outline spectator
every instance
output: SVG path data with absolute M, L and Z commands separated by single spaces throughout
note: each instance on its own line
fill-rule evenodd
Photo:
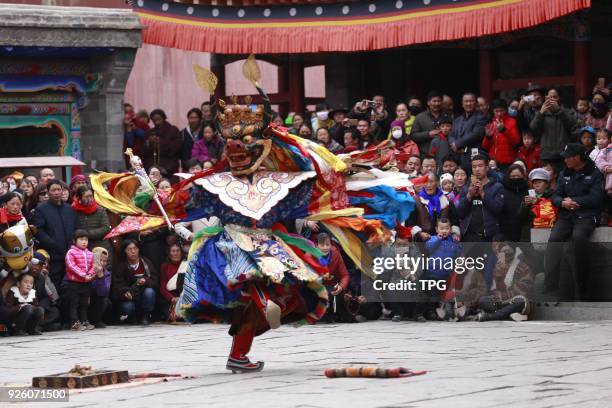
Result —
M 586 154 L 590 156 L 591 153 L 594 149 L 595 141 L 595 136 L 596 132 L 594 128 L 590 126 L 582 127 L 581 134 L 579 139 L 579 143 L 583 145 L 585 149 Z
M 589 155 L 590 159 L 596 162 L 598 157 L 607 147 L 610 143 L 610 134 L 606 128 L 598 130 L 595 137 L 596 145 Z
M 548 159 L 559 153 L 569 141 L 576 124 L 576 120 L 567 109 L 560 105 L 560 95 L 557 89 L 551 88 L 548 92 L 545 101 L 538 112 L 537 111 L 530 125 L 535 134 L 540 135 L 541 153 L 542 159 Z
M 160 167 L 156 166 L 152 166 L 149 170 L 149 171 L 148 175 L 154 186 L 157 187 L 159 183 L 165 175 L 165 170 Z
M 279 114 L 278 112 L 274 112 L 273 110 L 273 116 L 271 122 L 273 124 L 274 124 L 279 127 L 284 127 L 284 122 L 282 118 Z
M 476 155 L 472 160 L 472 179 L 469 185 L 463 188 L 457 210 L 458 215 L 461 219 L 461 234 L 464 242 L 490 242 L 495 235 L 499 233 L 499 217 L 502 212 L 504 203 L 503 186 L 495 181 L 489 180 L 488 173 L 488 159 L 483 155 Z
M 517 164 L 513 164 L 506 169 L 502 183 L 504 188 L 503 193 L 503 207 L 500 218 L 500 230 L 506 240 L 513 242 L 528 240 L 528 236 L 527 231 L 523 228 L 525 224 L 524 220 L 521 216 L 521 207 L 528 190 L 527 178 L 524 167 Z
M 192 157 L 192 150 L 195 143 L 203 137 L 202 133 L 203 129 L 202 122 L 203 118 L 202 111 L 197 108 L 193 108 L 188 111 L 187 115 L 188 125 L 181 131 L 182 141 L 182 146 L 181 159 L 183 163 Z
M 193 146 L 191 156 L 199 162 L 210 161 L 215 163 L 220 159 L 223 152 L 223 142 L 217 133 L 211 125 L 205 125 L 202 130 L 202 138 L 198 139 Z
M 429 155 L 434 157 L 438 167 L 442 169 L 443 162 L 451 153 L 450 144 L 448 138 L 452 130 L 452 121 L 451 116 L 442 116 L 439 121 L 439 131 L 431 142 L 429 151 Z
M 323 254 L 321 260 L 321 264 L 327 267 L 329 272 L 323 278 L 323 282 L 327 289 L 331 300 L 329 304 L 325 319 L 330 322 L 336 320 L 346 321 L 347 312 L 343 294 L 348 288 L 350 280 L 349 275 L 339 250 L 332 244 L 330 236 L 323 232 L 318 234 L 317 239 L 317 247 Z M 336 313 L 334 313 L 334 306 L 335 304 Z
M 11 227 L 17 225 L 23 225 L 28 223 L 22 214 L 23 202 L 23 196 L 18 192 L 10 192 L 0 197 L 0 203 L 2 206 L 0 209 L 0 233 Z
M 559 288 L 560 264 L 563 258 L 563 251 L 561 245 L 557 243 L 569 240 L 575 245 L 575 254 L 573 270 L 576 275 L 574 281 L 578 283 L 577 292 L 580 299 L 584 296 L 588 279 L 587 273 L 589 262 L 588 240 L 596 225 L 602 209 L 603 195 L 603 177 L 592 161 L 587 158 L 585 150 L 581 144 L 569 143 L 561 153 L 566 165 L 559 178 L 557 186 L 552 198 L 553 203 L 559 210 L 559 217 L 551 232 L 546 250 L 545 277 L 545 293 L 555 296 Z
M 435 158 L 431 156 L 424 156 L 422 160 L 421 173 L 421 175 L 426 175 L 430 173 L 437 174 L 437 164 Z
M 45 332 L 52 331 L 61 330 L 61 325 L 59 322 L 60 316 L 60 312 L 57 306 L 59 296 L 56 288 L 51 281 L 48 275 L 48 258 L 41 252 L 35 251 L 29 266 L 29 273 L 34 277 L 34 288 L 36 291 L 36 297 L 38 302 L 38 306 L 42 307 L 44 311 L 44 315 L 40 323 L 41 330 Z
M 27 204 L 31 199 L 34 191 L 34 187 L 31 181 L 32 180 L 26 179 L 28 178 L 23 178 L 19 184 L 19 190 L 23 191 L 24 197 L 24 212 L 27 208 Z
M 151 119 L 147 110 L 142 109 L 144 110 L 139 110 L 136 114 L 135 118 L 134 123 L 137 127 L 145 131 L 145 132 L 150 129 L 149 122 L 150 124 Z
M 437 221 L 442 218 L 447 219 L 451 219 L 451 204 L 447 196 L 438 188 L 438 178 L 432 171 L 427 174 L 427 181 L 424 188 L 419 192 L 418 197 L 415 201 L 415 214 L 412 218 L 412 224 L 414 225 L 411 230 L 411 236 L 424 242 L 428 241 L 436 232 Z M 459 240 L 460 234 L 459 226 L 455 225 L 452 228 L 452 234 L 456 240 Z
M 442 114 L 442 93 L 435 91 L 430 91 L 427 96 L 427 101 L 428 109 L 425 111 L 418 114 L 415 119 L 412 129 L 411 137 L 418 145 L 420 152 L 429 152 L 431 141 L 440 133 L 439 124 Z
M 149 260 L 141 256 L 139 247 L 136 241 L 131 239 L 125 239 L 122 243 L 119 255 L 119 266 L 117 271 L 113 275 L 112 284 L 113 298 L 118 302 L 122 316 L 129 318 L 133 318 L 138 314 L 141 316 L 140 323 L 145 326 L 150 324 L 150 315 L 154 308 L 159 279 L 158 271 L 153 266 Z
M 84 330 L 90 330 L 96 328 L 89 321 L 87 312 L 91 287 L 90 283 L 95 277 L 93 261 L 93 253 L 88 250 L 88 237 L 86 231 L 77 229 L 74 234 L 74 243 L 66 255 L 66 274 L 63 287 L 67 306 L 71 330 L 79 331 Z
M 395 110 L 396 116 L 395 121 L 403 121 L 403 126 L 404 132 L 407 136 L 411 134 L 413 125 L 416 117 L 412 115 L 408 108 L 408 107 L 404 102 L 397 104 Z M 390 125 L 393 127 L 393 124 Z
M 62 190 L 61 193 L 61 199 L 63 203 L 65 203 L 69 204 L 70 192 L 70 191 L 67 184 L 64 181 L 60 180 L 59 181 Z
M 487 126 L 485 132 L 485 137 L 483 143 L 483 148 L 488 151 L 490 158 L 496 161 L 500 170 L 504 170 L 517 158 L 517 147 L 522 140 L 517 128 L 516 120 L 508 115 L 506 111 L 507 107 L 506 102 L 500 98 L 493 101 L 493 119 Z
M 440 177 L 440 187 L 443 193 L 444 194 L 448 196 L 453 190 L 454 186 L 453 179 L 453 175 L 449 173 L 443 173 Z
M 299 113 L 295 113 L 293 116 L 292 126 L 288 129 L 288 133 L 295 135 L 299 135 L 299 130 L 301 126 L 305 123 L 304 116 L 303 114 Z
M 337 107 L 329 112 L 329 116 L 333 119 L 333 125 L 329 127 L 329 133 L 334 140 L 341 145 L 343 145 L 343 141 L 341 137 L 345 128 L 343 123 L 348 114 L 348 110 L 342 107 Z
M 214 125 L 214 118 L 212 112 L 212 108 L 211 103 L 210 101 L 206 101 L 201 104 L 200 109 L 202 113 L 202 126 L 209 125 Z
M 317 142 L 321 145 L 325 147 L 331 152 L 335 154 L 341 153 L 343 149 L 342 146 L 333 139 L 331 137 L 328 129 L 323 127 L 319 127 L 316 132 L 316 136 Z
M 414 96 L 410 96 L 408 99 L 408 108 L 410 111 L 412 116 L 416 116 L 424 110 L 422 106 L 422 103 L 420 99 Z
M 109 299 L 112 276 L 111 272 L 107 267 L 109 259 L 109 254 L 106 248 L 100 247 L 96 247 L 92 249 L 95 276 L 91 284 L 89 314 L 91 323 L 97 328 L 105 328 L 106 326 L 103 320 L 104 313 L 110 302 Z
M 409 157 L 405 167 L 404 171 L 408 176 L 410 178 L 414 178 L 420 176 L 421 161 L 420 157 L 414 154 Z
M 428 257 L 427 267 L 423 279 L 430 280 L 448 280 L 453 270 L 454 261 L 461 253 L 461 246 L 454 238 L 451 233 L 452 229 L 450 220 L 447 218 L 438 218 L 436 225 L 436 234 L 431 236 L 425 244 L 425 252 Z M 454 302 L 448 302 L 442 307 L 446 312 L 443 319 L 457 319 L 454 315 Z M 440 293 L 434 289 L 429 297 L 439 297 Z M 448 262 L 449 258 L 453 262 Z
M 162 309 L 165 315 L 163 320 L 167 320 L 174 313 L 170 313 L 170 308 L 174 308 L 182 291 L 182 284 L 179 280 L 183 281 L 181 276 L 174 277 L 179 273 L 179 267 L 184 259 L 184 255 L 181 246 L 177 241 L 169 245 L 167 255 L 167 261 L 161 265 L 160 274 L 160 292 L 163 305 Z M 168 283 L 174 280 L 177 282 L 174 289 L 170 290 L 168 288 Z
M 10 289 L 4 301 L 7 308 L 8 319 L 14 326 L 13 336 L 23 336 L 28 334 L 35 335 L 42 335 L 39 325 L 44 315 L 44 309 L 38 305 L 38 301 L 36 295 L 36 291 L 33 287 L 34 283 L 34 279 L 31 274 L 27 273 L 20 275 L 17 279 L 17 284 Z
M 361 139 L 365 148 L 367 148 L 378 145 L 379 141 L 377 137 L 372 133 L 369 122 L 365 119 L 359 119 L 356 128 L 359 133 Z
M 518 110 L 520 103 L 520 99 L 516 98 L 513 98 L 508 105 L 508 115 L 513 118 L 517 119 L 518 117 Z M 518 128 L 518 124 L 517 122 L 517 126 Z
M 523 253 L 519 248 L 513 248 L 509 242 L 493 242 L 492 247 L 497 260 L 493 272 L 494 287 L 491 295 L 480 297 L 479 302 L 479 312 L 476 317 L 477 321 L 507 320 L 522 321 L 527 320 L 530 311 L 529 298 L 532 293 L 534 278 L 533 274 L 525 261 Z
M 160 109 L 156 109 L 151 112 L 151 119 L 154 124 L 154 128 L 146 132 L 146 138 L 143 153 L 142 161 L 147 168 L 153 165 L 161 165 L 171 174 L 178 172 L 179 162 L 181 158 L 182 148 L 183 143 L 181 134 L 177 128 L 167 122 L 167 118 L 165 112 Z
M 575 109 L 574 109 L 573 113 L 576 118 L 577 122 L 579 126 L 584 126 L 586 119 L 588 113 L 591 107 L 589 99 L 585 97 L 579 97 L 577 100 Z
M 38 186 L 39 182 L 38 178 L 34 175 L 30 174 L 25 176 L 24 179 L 29 180 L 32 184 L 33 188 L 35 188 Z
M 463 189 L 467 182 L 467 173 L 461 167 L 457 168 L 453 174 L 453 179 L 454 185 L 453 190 L 448 196 L 449 199 L 453 204 L 455 208 L 458 206 L 461 194 L 462 189 Z
M 134 154 L 140 156 L 142 155 L 142 150 L 146 131 L 149 130 L 148 125 L 144 126 L 142 121 L 137 120 L 133 113 L 132 114 L 126 113 L 124 116 L 124 120 L 123 124 L 124 128 L 124 149 L 131 148 Z M 129 157 L 125 156 L 126 166 L 129 166 Z M 140 124 L 140 127 L 136 124 Z
M 525 196 L 521 208 L 522 216 L 530 219 L 530 224 L 532 228 L 552 228 L 557 218 L 557 208 L 553 205 L 552 198 L 553 191 L 549 187 L 550 175 L 545 169 L 541 168 L 533 169 L 529 174 L 529 179 L 533 188 L 533 192 Z
M 442 159 L 441 174 L 448 173 L 452 175 L 453 175 L 458 168 L 459 168 L 459 164 L 457 160 L 451 155 L 448 155 Z
M 453 128 L 449 136 L 452 151 L 456 154 L 461 155 L 461 166 L 468 172 L 471 167 L 471 159 L 481 151 L 482 147 L 482 140 L 484 136 L 487 119 L 484 115 L 476 111 L 476 95 L 472 93 L 465 93 L 462 98 L 462 105 L 464 113 L 453 120 Z
M 31 198 L 27 204 L 27 213 L 26 217 L 30 220 L 32 215 L 32 212 L 39 204 L 47 202 L 49 198 L 48 194 L 48 190 L 46 184 L 39 183 L 35 188 Z
M 598 91 L 593 93 L 591 104 L 591 109 L 586 115 L 584 120 L 584 124 L 591 127 L 595 129 L 602 129 L 606 128 L 608 119 L 610 117 L 609 108 L 606 95 L 600 91 Z
M 44 168 L 40 170 L 40 183 L 45 184 L 50 180 L 51 180 L 55 179 L 55 175 L 53 170 L 49 168 Z
M 90 249 L 97 247 L 101 247 L 107 250 L 107 256 L 112 255 L 112 247 L 109 241 L 105 240 L 104 238 L 111 228 L 108 216 L 105 208 L 101 207 L 96 203 L 92 189 L 86 186 L 80 186 L 76 192 L 75 199 L 73 200 L 72 207 L 77 216 L 77 222 L 78 228 L 86 231 L 89 240 L 88 247 Z
M 66 271 L 65 258 L 66 254 L 71 245 L 77 223 L 77 218 L 75 213 L 71 207 L 62 201 L 62 189 L 60 181 L 56 180 L 49 180 L 47 184 L 49 200 L 35 208 L 32 213 L 32 223 L 37 227 L 37 231 L 35 235 L 39 243 L 40 248 L 44 249 L 49 252 L 51 257 L 50 266 L 50 278 L 58 289 Z
M 72 203 L 72 202 L 77 190 L 81 187 L 88 187 L 89 185 L 87 176 L 80 174 L 72 177 L 69 187 L 69 202 Z
M 406 121 L 402 120 L 396 120 L 391 123 L 391 136 L 394 143 L 396 149 L 406 154 L 419 154 L 418 145 L 413 141 L 411 139 L 405 130 L 405 125 Z
M 486 98 L 480 95 L 477 99 L 477 109 L 475 109 L 488 119 L 489 121 L 491 117 L 490 114 L 490 107 L 488 102 Z
M 526 94 L 521 97 L 518 109 L 519 111 L 517 120 L 519 129 L 521 132 L 525 130 L 530 129 L 534 131 L 537 138 L 541 134 L 530 126 L 537 112 L 539 112 L 544 101 L 544 89 L 538 85 L 530 83 L 527 89 Z
M 605 188 L 608 195 L 612 195 L 612 143 L 609 143 L 605 149 L 603 149 L 597 157 L 595 162 L 598 168 L 605 176 Z M 610 141 L 610 136 L 607 132 L 608 137 L 608 141 Z
M 312 140 L 312 131 L 309 126 L 305 123 L 299 128 L 299 132 L 298 136 L 299 136 L 304 139 L 311 140 Z
M 454 102 L 452 98 L 448 95 L 444 94 L 442 98 L 442 113 L 447 116 L 452 120 L 453 119 L 455 115 L 454 110 Z
M 325 102 L 321 102 L 316 105 L 315 109 L 315 113 L 311 120 L 311 124 L 312 130 L 316 132 L 319 127 L 330 128 L 334 123 L 333 119 L 329 115 L 330 109 L 329 105 Z
M 527 129 L 522 132 L 522 146 L 518 148 L 518 153 L 517 157 L 525 163 L 527 171 L 531 171 L 535 168 L 541 167 L 541 149 L 540 145 L 535 143 L 535 138 L 533 132 L 529 129 Z
M 362 146 L 359 134 L 355 128 L 347 128 L 344 132 L 343 142 L 344 148 L 344 153 L 349 153 L 353 151 L 360 150 L 362 149 Z

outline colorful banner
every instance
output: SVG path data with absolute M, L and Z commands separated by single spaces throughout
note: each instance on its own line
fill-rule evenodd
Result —
M 272 53 L 306 53 L 340 51 L 362 51 L 384 49 L 423 43 L 463 39 L 501 33 L 535 26 L 591 6 L 591 0 L 391 0 L 332 3 L 312 2 L 315 4 L 259 6 L 219 6 L 178 3 L 167 0 L 137 0 L 132 3 L 146 28 L 143 32 L 144 43 L 189 50 L 225 54 Z

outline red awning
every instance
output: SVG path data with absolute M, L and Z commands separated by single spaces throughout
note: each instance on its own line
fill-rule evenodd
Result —
M 175 3 L 163 0 L 134 0 L 134 8 L 146 28 L 143 33 L 144 43 L 189 50 L 226 54 L 273 53 L 306 53 L 340 51 L 362 51 L 384 49 L 423 43 L 463 39 L 496 34 L 532 27 L 591 6 L 591 0 L 383 0 L 322 4 L 318 2 L 303 4 L 262 5 L 246 7 Z

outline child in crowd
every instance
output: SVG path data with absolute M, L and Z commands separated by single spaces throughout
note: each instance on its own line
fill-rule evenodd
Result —
M 453 182 L 453 178 L 452 174 L 448 173 L 444 173 L 440 178 L 440 186 L 443 193 L 443 194 L 448 195 L 453 191 L 454 184 Z
M 581 97 L 577 99 L 576 106 L 574 110 L 574 113 L 579 122 L 583 124 L 590 109 L 590 100 L 584 97 Z
M 595 143 L 595 133 L 596 133 L 594 128 L 590 126 L 587 126 L 581 129 L 580 142 L 585 148 L 587 156 L 593 151 Z
M 605 188 L 607 196 L 606 205 L 605 203 L 608 220 L 608 226 L 612 226 L 612 143 L 609 143 L 606 148 L 602 149 L 596 157 L 595 163 L 598 168 L 603 174 L 605 178 Z M 605 131 L 608 141 L 610 141 L 609 132 Z
M 111 272 L 107 267 L 109 255 L 107 250 L 102 247 L 96 247 L 92 249 L 95 277 L 91 284 L 91 296 L 90 307 L 91 323 L 97 328 L 104 328 L 107 326 L 103 321 L 103 316 L 109 301 L 110 288 L 111 284 Z
M 20 336 L 29 334 L 34 335 L 38 335 L 42 334 L 39 325 L 40 321 L 43 319 L 44 309 L 38 305 L 35 288 L 33 290 L 34 282 L 34 277 L 28 273 L 20 275 L 15 286 L 11 287 L 6 296 L 5 303 L 9 311 L 9 317 L 14 327 L 13 335 Z
M 522 133 L 522 141 L 523 145 L 518 149 L 518 158 L 522 160 L 525 164 L 528 171 L 541 167 L 541 146 L 535 143 L 535 137 L 531 130 L 524 130 Z
M 184 162 L 184 168 L 187 169 L 188 173 L 193 175 L 201 171 L 202 171 L 202 165 L 197 161 L 198 160 L 193 158 L 188 160 Z
M 599 154 L 599 153 L 606 149 L 610 142 L 610 134 L 607 129 L 598 129 L 595 137 L 596 143 L 595 147 L 591 152 L 589 156 L 595 163 Z
M 438 127 L 440 131 L 431 142 L 430 146 L 429 155 L 434 157 L 437 167 L 442 168 L 444 160 L 452 151 L 449 144 L 448 137 L 452 129 L 452 118 L 445 115 L 440 118 Z
M 88 235 L 86 231 L 77 229 L 74 235 L 74 243 L 68 251 L 65 258 L 66 268 L 66 274 L 64 279 L 65 287 L 65 294 L 67 302 L 70 324 L 72 330 L 90 330 L 96 328 L 88 322 L 88 307 L 91 283 L 94 279 L 96 275 L 93 262 L 93 253 L 88 250 Z
M 521 208 L 521 217 L 527 215 L 531 220 L 531 224 L 532 228 L 552 228 L 557 218 L 557 209 L 553 204 L 551 199 L 553 192 L 549 187 L 550 174 L 543 168 L 538 168 L 533 170 L 529 174 L 529 180 L 532 186 L 529 195 L 525 196 Z
M 213 163 L 210 161 L 204 161 L 202 165 L 203 170 L 205 170 L 209 169 L 213 167 Z
M 451 223 L 449 219 L 445 218 L 439 218 L 436 227 L 436 235 L 430 237 L 425 244 L 425 252 L 427 256 L 427 267 L 423 279 L 430 280 L 448 280 L 454 270 L 453 267 L 455 259 L 461 254 L 461 247 L 460 243 L 455 241 L 451 233 Z M 456 320 L 455 309 L 456 305 L 454 299 L 444 303 L 440 308 L 445 311 L 443 317 L 444 320 Z M 436 297 L 440 294 L 436 290 L 429 294 Z
M 349 287 L 350 279 L 349 275 L 339 250 L 332 244 L 331 237 L 326 233 L 322 232 L 318 234 L 316 246 L 323 254 L 321 261 L 322 265 L 327 266 L 329 273 L 323 276 L 323 282 L 328 291 L 329 297 L 329 303 L 327 312 L 322 320 L 327 322 L 344 321 L 350 320 L 349 315 L 343 294 Z

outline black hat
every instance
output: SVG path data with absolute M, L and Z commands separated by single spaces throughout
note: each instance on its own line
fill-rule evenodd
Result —
M 448 115 L 442 115 L 439 121 L 438 120 L 438 124 L 453 124 L 453 118 Z
M 329 117 L 333 117 L 336 112 L 343 112 L 344 114 L 348 114 L 348 109 L 347 109 L 341 105 L 339 105 L 339 106 L 332 109 L 329 113 Z
M 492 103 L 492 109 L 498 109 L 500 108 L 507 109 L 508 106 L 506 101 L 502 99 L 495 99 Z
M 530 83 L 526 91 L 526 94 L 528 94 L 535 91 L 539 92 L 544 95 L 545 93 L 545 89 L 541 86 L 536 84 L 532 84 Z
M 585 147 L 583 145 L 576 143 L 568 143 L 560 154 L 563 158 L 572 157 L 578 155 L 584 156 L 586 153 Z

